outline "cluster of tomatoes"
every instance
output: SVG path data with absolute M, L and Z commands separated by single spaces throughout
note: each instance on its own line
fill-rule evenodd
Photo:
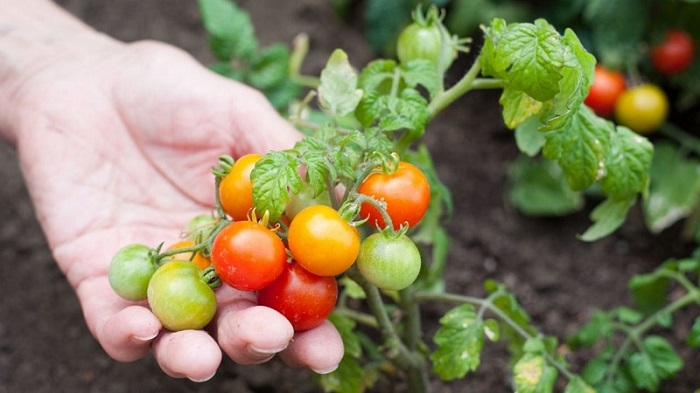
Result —
M 245 155 L 235 162 L 220 179 L 217 200 L 224 216 L 204 215 L 193 218 L 185 231 L 187 237 L 163 251 L 140 244 L 128 245 L 117 252 L 110 265 L 109 280 L 114 291 L 123 298 L 133 301 L 146 301 L 165 328 L 173 331 L 204 328 L 216 314 L 215 289 L 220 285 L 228 285 L 238 290 L 256 292 L 259 304 L 275 309 L 288 319 L 296 331 L 308 330 L 321 324 L 334 309 L 338 295 L 337 277 L 356 263 L 359 271 L 369 283 L 386 290 L 400 290 L 410 285 L 417 277 L 421 268 L 421 256 L 415 244 L 405 234 L 405 229 L 417 224 L 426 212 L 430 201 L 430 187 L 427 179 L 420 169 L 407 162 L 399 162 L 369 174 L 349 196 L 344 208 L 333 209 L 327 197 L 310 195 L 306 192 L 291 196 L 282 223 L 270 224 L 266 215 L 257 220 L 253 201 L 250 174 L 261 155 Z M 357 227 L 364 222 L 377 229 L 363 239 Z
M 585 102 L 590 107 L 601 117 L 614 117 L 617 122 L 641 134 L 648 134 L 653 132 L 666 121 L 669 110 L 669 103 L 665 92 L 658 86 L 652 83 L 641 83 L 628 87 L 624 73 L 597 65 L 595 69 L 594 80 Z M 691 36 L 680 30 L 669 30 L 666 35 L 665 40 L 652 47 L 649 53 L 649 60 L 655 71 L 662 75 L 669 76 L 678 74 L 689 68 L 694 60 L 694 42 Z

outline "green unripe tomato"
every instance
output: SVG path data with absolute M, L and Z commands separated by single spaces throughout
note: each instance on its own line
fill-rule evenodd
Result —
M 396 50 L 398 59 L 402 63 L 406 63 L 412 60 L 419 59 L 430 60 L 437 68 L 439 65 L 440 58 L 443 42 L 442 35 L 439 26 L 433 22 L 419 23 L 415 22 L 403 29 L 397 40 Z M 450 47 L 448 56 L 445 56 L 444 63 L 439 71 L 444 72 L 451 64 L 454 59 L 456 52 Z
M 331 206 L 330 196 L 328 191 L 324 190 L 321 194 L 314 196 L 314 191 L 310 184 L 306 183 L 299 193 L 290 195 L 290 198 L 286 204 L 285 211 L 285 216 L 292 221 L 297 214 L 307 207 L 315 205 L 322 205 Z
M 147 288 L 150 280 L 158 267 L 155 262 L 151 253 L 152 249 L 146 245 L 140 244 L 132 244 L 124 247 L 117 251 L 111 261 L 108 273 L 108 279 L 112 288 L 118 295 L 127 300 L 134 301 L 140 301 L 147 299 Z
M 216 299 L 214 291 L 206 282 L 202 276 L 203 272 L 198 266 L 188 261 L 174 260 L 160 267 L 153 276 L 148 286 L 147 295 L 150 308 L 166 329 L 173 331 L 178 331 L 190 329 L 202 329 L 211 321 L 216 312 Z
M 187 235 L 187 239 L 196 242 L 200 242 L 208 238 L 208 237 L 215 228 L 219 220 L 211 214 L 203 214 L 193 217 L 188 223 L 186 229 Z
M 388 290 L 401 290 L 412 284 L 419 274 L 421 267 L 421 257 L 419 251 L 413 241 L 405 235 L 393 238 L 381 233 L 375 233 L 366 238 L 362 243 L 357 261 L 358 268 L 367 281 L 381 289 Z

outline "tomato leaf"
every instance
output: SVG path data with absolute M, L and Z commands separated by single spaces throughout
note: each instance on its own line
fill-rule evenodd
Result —
M 618 200 L 625 200 L 634 199 L 636 194 L 644 192 L 647 187 L 653 151 L 653 145 L 645 138 L 625 127 L 618 126 L 615 133 L 611 134 L 610 148 L 605 159 L 605 174 L 600 182 L 602 191 L 611 198 Z
M 401 91 L 401 97 L 387 96 L 380 96 L 379 103 L 383 106 L 385 111 L 382 115 L 379 122 L 379 127 L 384 130 L 389 131 L 403 129 L 407 129 L 415 132 L 420 136 L 423 132 L 428 119 L 427 101 L 422 97 L 418 91 L 410 88 L 407 88 Z
M 258 45 L 253 25 L 248 14 L 229 0 L 199 0 L 199 7 L 203 24 L 208 33 L 209 44 L 213 52 L 218 59 L 224 61 L 229 61 L 235 58 L 241 58 L 249 61 L 256 56 Z
M 519 90 L 508 88 L 507 87 L 503 89 L 499 102 L 503 108 L 503 118 L 506 125 L 509 129 L 513 129 L 525 122 L 529 119 L 533 117 L 532 115 L 538 114 L 542 108 L 542 102 L 536 100 L 525 93 Z
M 517 125 L 515 128 L 515 136 L 516 144 L 520 151 L 530 157 L 537 155 L 544 145 L 546 141 L 544 133 L 540 132 L 539 129 L 542 125 L 537 116 L 531 116 L 531 117 Z
M 564 62 L 560 72 L 562 76 L 559 82 L 559 92 L 549 101 L 545 103 L 542 115 L 542 120 L 545 125 L 541 131 L 555 130 L 566 126 L 585 100 L 593 80 L 594 71 L 596 62 L 595 57 L 586 51 L 573 31 L 568 28 L 561 39 L 564 55 Z
M 408 87 L 415 88 L 419 85 L 423 86 L 429 93 L 431 97 L 435 95 L 439 87 L 439 80 L 440 76 L 436 67 L 432 61 L 423 59 L 415 59 L 401 65 L 400 69 L 402 78 Z
M 664 270 L 660 268 L 651 273 L 642 275 L 636 275 L 631 278 L 628 286 L 632 293 L 636 306 L 644 313 L 648 315 L 660 309 L 665 304 L 666 298 L 666 290 L 668 286 L 668 277 L 663 274 Z
M 584 199 L 582 193 L 571 190 L 564 177 L 561 168 L 552 161 L 544 160 L 528 159 L 522 156 L 511 164 L 508 174 L 511 185 L 508 191 L 508 198 L 511 204 L 525 214 L 537 216 L 558 216 L 568 214 L 580 210 L 584 204 Z
M 289 199 L 289 192 L 296 194 L 303 188 L 303 181 L 298 171 L 299 163 L 294 153 L 287 151 L 271 151 L 257 162 L 251 174 L 251 179 L 253 183 L 253 201 L 260 217 L 267 210 L 270 216 L 270 221 L 274 222 L 279 220 L 285 208 L 285 204 Z
M 612 318 L 612 314 L 608 312 L 596 311 L 588 321 L 579 328 L 579 330 L 567 338 L 567 344 L 574 349 L 581 347 L 590 347 L 598 341 L 601 340 L 607 340 L 612 337 L 614 326 L 614 322 Z
M 649 336 L 644 341 L 640 352 L 633 353 L 629 357 L 629 369 L 633 380 L 637 388 L 651 391 L 655 391 L 658 389 L 660 382 L 673 376 L 683 368 L 683 362 L 671 345 L 667 340 L 659 336 Z
M 700 347 L 700 317 L 696 317 L 689 333 L 686 339 L 686 343 L 689 347 L 696 348 Z
M 565 387 L 564 393 L 595 393 L 595 390 L 589 385 L 579 376 L 574 376 Z
M 630 208 L 634 205 L 636 198 L 631 198 L 627 200 L 615 200 L 608 198 L 592 210 L 591 214 L 591 218 L 595 223 L 585 231 L 580 237 L 581 240 L 589 242 L 597 240 L 610 234 L 623 224 Z
M 343 51 L 338 49 L 333 52 L 328 61 L 320 76 L 321 84 L 318 89 L 320 103 L 322 108 L 327 111 L 333 116 L 342 116 L 350 113 L 354 111 L 363 95 L 362 89 L 357 89 L 357 75 L 349 63 L 347 54 Z
M 461 378 L 470 371 L 476 370 L 480 362 L 480 356 L 484 341 L 484 326 L 482 320 L 477 320 L 473 305 L 464 304 L 454 308 L 446 313 L 440 320 L 441 326 L 434 336 L 434 340 L 438 347 L 430 356 L 435 373 L 444 380 L 451 380 Z
M 554 27 L 542 19 L 536 20 L 534 24 L 526 23 L 507 24 L 503 19 L 494 19 L 491 24 L 485 31 L 485 41 L 481 52 L 480 61 L 484 75 L 502 79 L 506 82 L 507 87 L 524 92 L 538 101 L 547 101 L 553 98 L 560 90 L 558 81 L 562 78 L 561 69 L 565 61 L 565 52 L 560 40 L 560 36 Z
M 648 228 L 654 233 L 658 233 L 672 225 L 679 220 L 688 216 L 695 210 L 700 202 L 700 163 L 697 159 L 683 157 L 674 146 L 669 143 L 660 142 L 655 144 L 653 157 L 650 170 L 650 184 L 648 193 L 644 197 L 643 205 L 644 217 Z
M 394 60 L 386 59 L 380 59 L 369 62 L 361 71 L 358 81 L 358 87 L 364 90 L 365 93 L 374 92 L 385 94 L 390 93 L 397 65 Z
M 557 371 L 555 367 L 549 364 L 544 357 L 545 347 L 544 343 L 537 339 L 529 339 L 524 346 L 525 353 L 516 363 L 513 368 L 515 389 L 516 393 L 548 393 L 553 391 L 557 375 Z
M 326 154 L 328 150 L 328 145 L 321 140 L 311 137 L 307 137 L 297 142 L 294 148 L 297 152 L 299 156 L 299 160 L 305 165 L 308 182 L 311 186 L 314 192 L 314 197 L 320 194 L 326 190 L 329 183 L 334 181 L 337 177 L 337 172 L 334 166 L 328 160 Z
M 573 190 L 582 190 L 589 187 L 604 174 L 605 160 L 609 147 L 610 136 L 613 132 L 613 124 L 598 117 L 588 107 L 581 107 L 570 120 L 568 126 L 560 130 L 547 132 L 545 144 L 543 148 L 543 155 L 549 159 L 557 160 L 564 171 L 567 180 Z
M 287 79 L 290 56 L 289 48 L 282 44 L 276 44 L 260 51 L 260 55 L 252 65 L 252 69 L 248 77 L 249 82 L 257 88 L 263 90 L 270 89 L 282 83 Z

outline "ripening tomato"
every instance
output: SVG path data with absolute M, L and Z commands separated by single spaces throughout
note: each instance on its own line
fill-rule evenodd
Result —
M 250 179 L 250 175 L 255 165 L 262 157 L 256 153 L 243 156 L 236 160 L 233 166 L 229 172 L 221 181 L 219 188 L 219 196 L 222 209 L 235 221 L 241 221 L 246 220 L 250 211 L 253 207 L 252 183 Z
M 185 252 L 183 253 L 179 253 L 172 256 L 172 260 L 183 260 L 190 261 L 199 267 L 199 268 L 204 269 L 210 266 L 211 262 L 209 258 L 203 256 L 201 252 L 197 252 L 193 254 L 192 252 Z M 197 244 L 192 240 L 186 239 L 177 242 L 168 247 L 167 250 L 173 250 L 185 248 L 189 248 L 194 246 Z
M 400 290 L 406 288 L 416 280 L 421 268 L 421 257 L 418 249 L 413 241 L 405 235 L 390 237 L 382 233 L 373 233 L 362 242 L 361 249 L 357 262 L 358 268 L 367 281 L 381 289 L 388 290 Z
M 108 279 L 112 288 L 118 295 L 127 300 L 136 301 L 146 300 L 147 294 L 147 288 L 152 276 L 158 267 L 153 257 L 151 248 L 142 244 L 131 244 L 121 248 L 113 257 L 110 264 L 108 274 Z
M 322 276 L 333 276 L 341 273 L 348 269 L 354 262 L 359 252 L 360 238 L 357 229 L 351 225 L 333 208 L 323 205 L 315 205 L 306 208 L 296 215 L 289 227 L 287 240 L 292 254 L 297 262 L 311 273 Z
M 629 128 L 634 131 L 641 134 L 648 134 L 654 132 L 658 127 L 664 123 L 667 117 L 669 109 L 669 103 L 665 93 L 662 89 L 655 85 L 648 83 L 630 88 L 623 93 L 618 100 L 615 112 L 615 116 L 618 123 Z
M 595 68 L 594 79 L 584 103 L 590 107 L 597 115 L 604 117 L 611 117 L 614 113 L 616 102 L 620 95 L 625 91 L 626 87 L 625 77 L 622 73 L 597 65 Z
M 312 274 L 297 263 L 291 262 L 283 272 L 273 283 L 257 292 L 258 304 L 269 307 L 279 312 L 289 320 L 295 331 L 304 331 L 319 326 L 333 310 L 337 301 L 338 291 L 336 278 L 328 276 L 324 277 Z
M 374 173 L 368 176 L 358 188 L 358 193 L 386 202 L 386 210 L 392 221 L 394 229 L 398 229 L 403 225 L 414 226 L 421 220 L 428 208 L 430 201 L 430 186 L 427 178 L 419 168 L 407 162 L 401 161 L 395 171 L 391 173 Z M 360 216 L 367 219 L 370 225 L 382 227 L 386 226 L 381 214 L 377 208 L 368 203 L 362 203 L 360 211 Z
M 694 59 L 694 40 L 689 34 L 681 30 L 674 29 L 667 32 L 664 41 L 654 46 L 650 52 L 650 60 L 655 70 L 665 75 L 674 75 L 680 73 L 688 68 L 692 63 Z
M 235 221 L 221 229 L 212 243 L 210 257 L 216 272 L 223 282 L 237 289 L 245 291 L 255 291 L 268 285 L 280 275 L 286 265 L 287 258 L 286 249 L 283 242 L 275 233 L 259 223 L 250 221 Z
M 164 264 L 154 273 L 148 286 L 147 295 L 149 305 L 153 313 L 167 330 L 178 331 L 190 329 L 202 329 L 213 319 L 217 307 L 215 294 L 213 290 L 204 279 L 202 269 L 187 261 L 172 261 Z

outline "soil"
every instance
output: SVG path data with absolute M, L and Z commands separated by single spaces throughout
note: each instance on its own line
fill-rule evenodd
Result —
M 495 93 L 471 93 L 440 115 L 432 124 L 426 137 L 441 178 L 454 193 L 455 213 L 448 226 L 453 239 L 446 281 L 448 291 L 477 296 L 483 295 L 482 282 L 489 277 L 507 284 L 544 333 L 564 337 L 575 331 L 596 309 L 606 309 L 631 302 L 625 283 L 635 274 L 650 271 L 667 258 L 688 256 L 691 246 L 678 241 L 679 228 L 672 228 L 658 236 L 648 234 L 638 209 L 633 210 L 627 223 L 616 234 L 590 245 L 575 238 L 589 225 L 587 211 L 562 218 L 541 219 L 522 216 L 505 203 L 508 165 L 518 156 L 512 134 L 502 125 Z M 12 149 L 0 144 L 0 201 L 0 298 L 0 393 L 19 392 L 257 392 L 318 392 L 308 371 L 288 368 L 276 360 L 260 366 L 239 366 L 226 359 L 215 377 L 206 383 L 197 384 L 164 376 L 151 356 L 127 365 L 108 358 L 86 328 L 77 299 L 54 262 L 37 223 Z M 59 0 L 60 4 L 95 28 L 125 41 L 152 39 L 166 41 L 184 49 L 206 65 L 211 59 L 195 1 L 111 1 Z M 251 13 L 261 43 L 289 42 L 302 31 L 311 35 L 311 51 L 303 71 L 316 75 L 333 49 L 342 47 L 358 67 L 372 58 L 360 30 L 337 19 L 326 0 L 304 0 L 292 1 L 250 0 L 238 2 Z M 487 344 L 480 369 L 459 382 L 441 383 L 433 377 L 435 392 L 511 392 L 506 351 L 502 344 Z M 700 386 L 700 352 L 682 350 L 686 366 L 677 378 L 663 386 L 662 392 L 691 392 Z M 670 337 L 680 343 L 698 311 L 696 307 L 679 315 Z M 445 307 L 436 304 L 425 310 L 426 337 L 428 342 Z M 585 360 L 584 355 L 573 354 L 572 363 L 579 366 Z

